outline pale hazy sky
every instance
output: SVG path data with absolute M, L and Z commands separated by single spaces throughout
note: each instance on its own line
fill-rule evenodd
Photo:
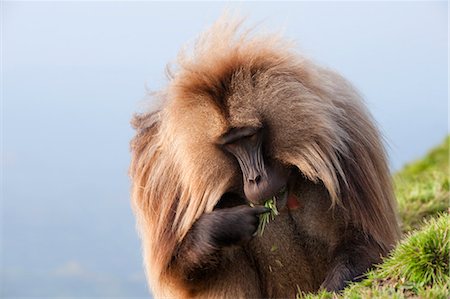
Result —
M 203 2 L 20 2 L 4 1 L 2 9 L 2 168 L 4 172 L 2 196 L 2 277 L 4 284 L 2 293 L 5 297 L 22 296 L 145 296 L 147 291 L 142 273 L 139 246 L 129 205 L 127 169 L 129 161 L 128 143 L 133 133 L 129 125 L 131 114 L 141 108 L 146 89 L 155 90 L 164 85 L 164 70 L 167 63 L 174 60 L 180 47 L 212 23 L 226 7 L 241 11 L 251 25 L 259 23 L 265 31 L 283 31 L 286 37 L 296 40 L 301 51 L 318 62 L 343 74 L 359 89 L 389 142 L 392 169 L 398 169 L 405 163 L 421 156 L 431 147 L 441 142 L 448 131 L 448 72 L 447 2 L 257 2 L 235 3 Z

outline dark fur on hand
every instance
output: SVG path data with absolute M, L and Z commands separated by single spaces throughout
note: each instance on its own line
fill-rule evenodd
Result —
M 258 215 L 268 210 L 263 207 L 258 207 L 252 208 L 248 206 L 241 205 L 236 207 L 217 210 L 203 215 L 196 221 L 174 255 L 171 267 L 178 271 L 182 279 L 186 279 L 188 283 L 197 283 L 216 266 L 221 257 L 220 250 L 225 247 L 244 244 L 249 241 L 257 230 L 259 220 Z

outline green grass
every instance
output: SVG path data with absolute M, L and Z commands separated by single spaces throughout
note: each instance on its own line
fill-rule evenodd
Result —
M 342 292 L 338 294 L 322 291 L 316 294 L 299 293 L 297 297 L 310 299 L 347 298 L 449 298 L 450 270 L 449 264 L 450 254 L 450 217 L 448 211 L 450 194 L 449 189 L 449 149 L 450 137 L 446 137 L 444 143 L 430 151 L 424 158 L 407 165 L 399 172 L 394 175 L 395 191 L 398 202 L 399 213 L 404 234 L 401 241 L 386 259 L 373 270 L 367 273 L 367 278 L 361 282 L 351 284 Z
M 279 213 L 276 206 L 276 197 L 274 196 L 274 197 L 269 199 L 264 203 L 264 207 L 265 207 L 271 210 L 265 213 L 264 213 L 259 216 L 260 219 L 257 231 L 258 236 L 262 236 L 264 232 L 266 225 L 271 221 L 269 220 L 274 220 L 275 216 L 279 215 Z
M 342 295 L 345 298 L 365 298 L 369 297 L 382 298 L 407 298 L 411 297 L 430 298 L 446 298 L 450 295 L 448 287 L 449 279 L 450 234 L 449 229 L 450 217 L 446 214 L 442 214 L 434 218 L 427 219 L 424 224 L 419 230 L 408 233 L 387 259 L 373 271 L 369 272 L 367 279 L 361 283 L 356 283 L 349 286 Z
M 405 166 L 403 170 L 394 175 L 395 192 L 397 197 L 399 213 L 402 223 L 402 229 L 404 233 L 418 227 L 423 218 L 427 218 L 436 214 L 447 210 L 449 201 L 449 149 L 450 137 L 447 137 L 441 146 L 437 147 L 430 152 L 422 159 Z

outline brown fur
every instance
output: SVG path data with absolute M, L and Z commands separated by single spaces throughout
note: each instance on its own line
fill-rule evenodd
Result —
M 385 154 L 377 131 L 358 94 L 347 81 L 332 71 L 319 67 L 293 50 L 292 46 L 275 35 L 255 37 L 248 32 L 240 32 L 240 22 L 227 21 L 225 17 L 199 38 L 192 53 L 180 53 L 178 67 L 172 76 L 166 89 L 160 93 L 164 103 L 159 110 L 136 116 L 132 123 L 138 132 L 132 143 L 132 160 L 130 170 L 132 181 L 132 201 L 142 242 L 148 280 L 155 297 L 292 297 L 298 289 L 315 292 L 321 285 L 340 288 L 341 279 L 348 269 L 338 270 L 350 256 L 360 257 L 361 263 L 349 268 L 361 274 L 391 248 L 398 238 L 394 199 Z M 271 156 L 285 165 L 295 166 L 298 171 L 296 192 L 301 204 L 298 210 L 286 212 L 270 223 L 263 237 L 255 237 L 250 243 L 221 250 L 205 262 L 211 269 L 198 282 L 186 283 L 173 263 L 174 259 L 190 259 L 189 253 L 182 257 L 176 256 L 181 244 L 189 239 L 189 232 L 200 217 L 213 211 L 224 193 L 241 188 L 240 170 L 235 160 L 216 145 L 217 139 L 231 127 L 249 126 L 263 123 L 270 137 L 267 149 Z

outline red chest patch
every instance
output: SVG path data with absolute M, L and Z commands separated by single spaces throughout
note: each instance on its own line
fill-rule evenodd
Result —
M 298 199 L 295 195 L 291 193 L 288 198 L 287 202 L 287 206 L 289 210 L 294 210 L 299 208 L 300 207 L 300 203 Z

